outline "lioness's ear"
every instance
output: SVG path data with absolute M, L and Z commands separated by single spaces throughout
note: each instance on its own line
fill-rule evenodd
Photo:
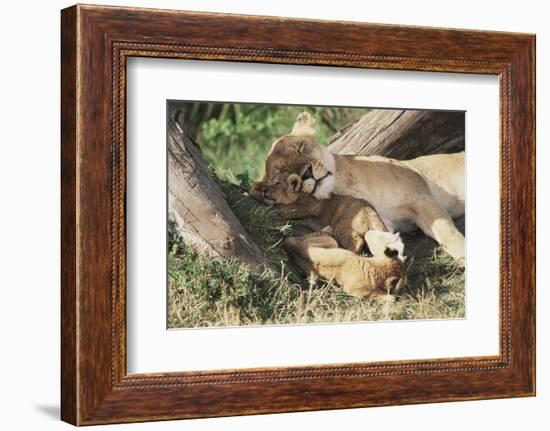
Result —
M 295 174 L 291 174 L 287 179 L 287 182 L 291 189 L 295 192 L 300 192 L 302 182 L 301 177 Z
M 315 133 L 315 126 L 316 122 L 314 117 L 310 113 L 306 112 L 301 112 L 297 117 L 294 124 L 290 135 L 297 136 L 314 137 Z

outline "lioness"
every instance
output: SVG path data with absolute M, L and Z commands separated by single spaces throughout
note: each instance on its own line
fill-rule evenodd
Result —
M 313 191 L 308 185 L 307 174 L 305 182 L 298 174 L 282 174 L 278 182 L 272 186 L 264 194 L 252 193 L 256 197 L 274 203 L 281 211 L 282 216 L 287 219 L 303 219 L 306 225 L 315 231 L 320 231 L 329 227 L 331 234 L 341 247 L 358 254 L 366 247 L 365 235 L 371 230 L 380 231 L 380 235 L 376 236 L 371 235 L 369 246 L 372 254 L 381 254 L 390 242 L 393 249 L 397 250 L 399 259 L 404 260 L 403 252 L 404 246 L 398 234 L 387 233 L 387 229 L 374 208 L 367 202 L 363 200 L 349 197 L 333 195 L 332 198 L 319 200 L 308 194 L 302 192 L 303 187 L 309 188 L 309 194 Z
M 460 263 L 464 265 L 464 237 L 456 228 L 451 217 L 464 215 L 465 190 L 464 171 L 464 153 L 431 155 L 405 161 L 401 161 L 379 156 L 361 156 L 333 154 L 315 141 L 314 119 L 305 111 L 298 116 L 291 133 L 280 138 L 275 141 L 266 159 L 264 177 L 253 185 L 253 194 L 266 196 L 273 185 L 279 182 L 281 175 L 295 173 L 301 177 L 311 166 L 311 177 L 305 179 L 301 188 L 305 192 L 312 190 L 312 195 L 318 199 L 327 199 L 333 194 L 362 199 L 372 204 L 390 232 L 407 231 L 416 226 L 443 246 L 446 251 Z
M 306 273 L 312 271 L 328 280 L 333 280 L 348 294 L 362 298 L 369 298 L 384 295 L 397 295 L 407 283 L 406 272 L 403 263 L 395 256 L 397 252 L 387 249 L 387 256 L 369 257 L 359 256 L 347 250 L 338 248 L 338 244 L 334 238 L 324 233 L 319 232 L 297 237 L 288 237 L 283 244 L 285 249 Z

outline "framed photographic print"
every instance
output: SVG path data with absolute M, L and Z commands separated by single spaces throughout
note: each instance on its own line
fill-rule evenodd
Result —
M 535 394 L 535 39 L 534 35 L 79 5 L 62 10 L 62 420 L 79 425 L 527 396 Z

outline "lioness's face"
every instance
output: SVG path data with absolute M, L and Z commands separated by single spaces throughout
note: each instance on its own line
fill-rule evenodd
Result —
M 285 204 L 294 203 L 298 197 L 301 186 L 301 181 L 303 175 L 312 164 L 322 156 L 321 150 L 318 145 L 312 137 L 308 137 L 287 135 L 280 138 L 273 144 L 272 148 L 265 161 L 265 170 L 264 177 L 259 181 L 253 184 L 251 194 L 256 198 L 270 203 Z M 293 189 L 297 181 L 300 181 L 297 189 Z M 288 183 L 289 179 L 293 181 L 293 185 Z
M 295 203 L 299 197 L 302 185 L 302 181 L 300 176 L 296 174 L 284 171 L 271 182 L 258 182 L 253 185 L 251 192 L 252 196 L 261 201 L 269 204 L 284 205 Z
M 265 162 L 265 170 L 263 178 L 252 186 L 251 195 L 261 201 L 265 201 L 269 203 L 285 204 L 294 203 L 297 199 L 300 192 L 312 193 L 304 188 L 314 190 L 316 180 L 304 178 L 305 173 L 316 160 L 321 160 L 323 155 L 321 146 L 315 140 L 315 120 L 312 115 L 307 112 L 302 112 L 297 117 L 290 133 L 277 139 L 273 144 Z
M 273 144 L 272 148 L 265 161 L 265 172 L 263 181 L 272 181 L 285 170 L 289 170 L 289 166 L 293 166 L 296 174 L 301 170 L 304 166 L 310 164 L 314 161 L 322 158 L 322 150 L 313 137 L 294 136 L 288 135 L 280 138 Z

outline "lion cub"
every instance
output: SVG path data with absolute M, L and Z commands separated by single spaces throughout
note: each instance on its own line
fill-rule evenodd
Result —
M 404 247 L 399 235 L 389 233 L 375 209 L 367 202 L 363 200 L 349 197 L 333 195 L 332 198 L 319 200 L 312 196 L 316 182 L 311 180 L 312 177 L 321 178 L 317 183 L 330 174 L 321 164 L 313 164 L 301 175 L 282 173 L 277 182 L 269 187 L 263 197 L 278 207 L 285 219 L 304 219 L 306 225 L 315 231 L 320 231 L 328 226 L 331 228 L 330 233 L 341 247 L 358 254 L 364 249 L 366 242 L 370 243 L 369 248 L 373 255 L 382 255 L 387 244 L 390 243 L 395 244 L 399 259 L 404 260 L 403 251 Z M 371 241 L 366 241 L 366 234 L 370 231 L 380 231 L 379 235 L 371 235 Z
M 332 228 L 331 233 L 341 247 L 358 254 L 365 248 L 365 235 L 369 230 L 386 231 L 385 226 L 372 206 L 364 201 L 347 197 L 337 196 L 324 200 L 318 200 L 309 195 L 301 195 L 294 204 L 280 206 L 283 217 L 290 219 L 304 219 L 306 225 L 315 231 L 319 231 L 328 226 Z
M 304 236 L 287 238 L 283 244 L 285 249 L 306 273 L 313 272 L 328 280 L 334 280 L 347 294 L 361 298 L 371 298 L 383 295 L 397 295 L 407 283 L 406 271 L 403 263 L 397 258 L 394 250 L 386 249 L 386 256 L 364 257 L 338 247 L 338 243 L 333 237 L 322 232 L 315 232 Z

